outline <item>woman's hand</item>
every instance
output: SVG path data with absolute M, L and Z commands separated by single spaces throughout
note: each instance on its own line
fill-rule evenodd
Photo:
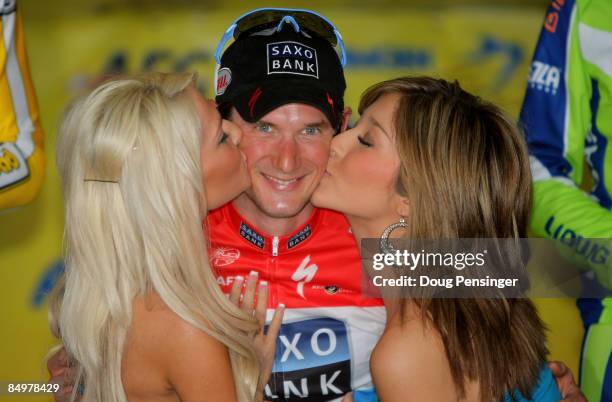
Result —
M 557 361 L 553 361 L 548 363 L 554 377 L 563 399 L 561 402 L 587 402 L 586 398 L 575 382 L 572 372 L 563 362 Z
M 272 371 L 274 361 L 276 341 L 281 327 L 285 304 L 279 304 L 270 323 L 270 324 L 265 332 L 265 326 L 268 296 L 268 283 L 265 281 L 260 281 L 257 287 L 258 277 L 257 271 L 252 271 L 247 278 L 246 285 L 243 290 L 244 280 L 241 276 L 236 277 L 229 296 L 230 300 L 248 314 L 255 317 L 260 325 L 260 329 L 254 338 L 254 345 L 260 365 L 260 373 L 255 401 L 263 401 L 264 388 L 268 381 Z
M 70 365 L 68 355 L 64 347 L 62 346 L 47 360 L 47 368 L 50 375 L 49 384 L 59 384 L 59 391 L 53 394 L 53 397 L 56 402 L 60 402 L 68 399 L 72 392 L 76 375 L 73 368 Z M 80 402 L 81 398 L 77 396 L 76 402 Z

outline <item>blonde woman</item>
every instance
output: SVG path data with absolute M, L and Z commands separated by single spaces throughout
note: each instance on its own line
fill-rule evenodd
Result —
M 73 373 L 77 386 L 71 393 L 71 401 L 79 397 L 77 389 L 81 387 L 82 401 L 252 401 L 258 384 L 259 366 L 252 339 L 261 330 L 251 311 L 240 310 L 221 293 L 209 266 L 202 223 L 207 211 L 228 202 L 247 188 L 249 183 L 244 157 L 237 147 L 241 137 L 241 130 L 229 121 L 222 120 L 213 102 L 204 100 L 195 89 L 193 74 L 152 74 L 120 78 L 106 82 L 73 104 L 65 116 L 58 138 L 57 163 L 64 193 L 66 264 L 65 283 L 51 307 L 52 327 L 60 337 L 74 365 Z M 260 379 L 260 389 L 267 379 Z
M 379 238 L 386 228 L 404 218 L 403 229 L 394 231 L 393 236 L 402 235 L 410 239 L 517 238 L 526 237 L 531 200 L 531 180 L 527 153 L 521 136 L 515 126 L 498 108 L 463 91 L 458 84 L 424 77 L 395 79 L 375 85 L 364 94 L 359 107 L 360 121 L 354 128 L 334 138 L 327 171 L 313 197 L 316 206 L 339 210 L 347 215 L 356 239 Z M 388 315 L 386 328 L 371 357 L 371 370 L 379 398 L 382 402 L 439 401 L 499 401 L 530 398 L 536 401 L 555 401 L 561 398 L 545 361 L 547 352 L 543 325 L 529 299 L 431 299 L 413 298 L 384 299 Z

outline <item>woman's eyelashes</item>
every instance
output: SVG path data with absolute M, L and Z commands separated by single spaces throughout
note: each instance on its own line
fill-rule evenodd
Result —
M 221 133 L 219 137 L 219 142 L 218 140 L 219 145 L 223 144 L 231 140 L 231 134 L 235 133 L 236 128 L 235 127 L 229 120 L 223 119 L 221 125 L 219 129 Z
M 366 147 L 370 147 L 373 145 L 370 142 L 366 141 L 365 136 L 362 136 L 358 135 L 357 137 L 360 144 L 366 146 Z

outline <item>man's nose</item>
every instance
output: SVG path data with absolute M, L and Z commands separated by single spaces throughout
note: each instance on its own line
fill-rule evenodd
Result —
M 299 147 L 294 138 L 289 138 L 281 140 L 278 145 L 278 149 L 274 161 L 275 167 L 279 170 L 285 172 L 292 172 L 298 167 L 299 163 Z

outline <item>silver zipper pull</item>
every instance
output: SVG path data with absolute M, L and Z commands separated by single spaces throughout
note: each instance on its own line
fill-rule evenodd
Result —
M 278 236 L 274 236 L 273 238 L 272 247 L 272 255 L 274 256 L 278 256 L 278 252 L 279 238 Z

